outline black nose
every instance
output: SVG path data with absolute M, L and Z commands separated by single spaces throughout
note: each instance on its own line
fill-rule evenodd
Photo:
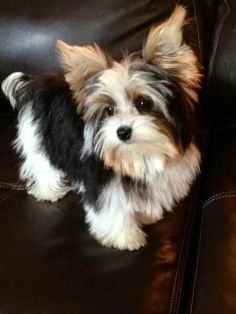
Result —
M 126 140 L 130 139 L 132 131 L 132 129 L 130 127 L 126 126 L 121 126 L 123 127 L 119 127 L 117 130 L 117 135 L 119 139 L 123 141 L 128 141 Z

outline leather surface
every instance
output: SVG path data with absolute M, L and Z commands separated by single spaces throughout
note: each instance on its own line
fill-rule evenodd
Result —
M 10 115 L 0 115 L 0 230 L 1 234 L 0 241 L 1 252 L 0 257 L 0 313 L 11 314 L 36 314 L 53 313 L 57 314 L 98 313 L 138 313 L 142 314 L 157 313 L 178 313 L 181 295 L 187 255 L 197 203 L 197 185 L 190 197 L 178 206 L 160 222 L 147 228 L 149 243 L 147 247 L 136 252 L 122 252 L 101 247 L 89 234 L 84 221 L 84 215 L 79 196 L 72 193 L 59 202 L 52 204 L 36 201 L 33 197 L 26 195 L 22 182 L 18 182 L 18 171 L 19 159 L 12 150 L 11 143 L 15 136 L 15 122 Z
M 15 0 L 2 0 L 0 4 L 0 82 L 12 72 L 19 71 L 33 73 L 39 73 L 52 70 L 58 70 L 57 56 L 55 50 L 55 43 L 57 39 L 61 39 L 71 44 L 85 45 L 89 44 L 98 43 L 108 50 L 115 57 L 121 57 L 121 49 L 133 51 L 141 48 L 143 40 L 151 25 L 165 18 L 173 8 L 175 4 L 174 0 L 167 1 L 163 0 L 158 1 L 134 0 L 129 1 L 119 0 L 114 1 L 106 0 L 98 0 L 76 1 L 72 0 L 64 1 L 63 0 L 41 1 L 37 0 L 33 2 L 29 0 L 23 0 L 20 5 L 16 4 Z M 0 112 L 9 110 L 7 103 L 3 99 L 2 93 L 0 90 L 0 100 L 3 105 L 0 109 Z
M 193 8 L 193 14 L 197 22 L 198 38 L 200 45 L 200 54 L 203 67 L 203 70 L 208 71 L 208 64 L 212 51 L 212 45 L 215 26 L 218 6 L 221 0 L 192 0 Z
M 208 162 L 205 169 L 204 200 L 200 219 L 201 221 L 197 258 L 192 294 L 189 313 L 194 314 L 203 313 L 226 314 L 236 313 L 236 279 L 235 275 L 236 255 L 235 246 L 236 224 L 235 207 L 236 209 L 236 141 L 235 82 L 235 55 L 236 51 L 235 38 L 236 1 L 231 1 L 222 1 L 218 11 L 218 20 L 213 45 L 212 53 L 209 68 L 209 89 L 211 101 L 210 113 L 212 117 L 212 125 L 214 130 L 211 137 L 210 145 L 211 149 L 207 157 Z
M 0 313 L 9 314 L 89 314 L 100 313 L 113 314 L 186 313 L 179 308 L 181 297 L 186 263 L 191 266 L 195 263 L 189 257 L 189 247 L 199 203 L 199 183 L 196 184 L 191 195 L 171 213 L 157 224 L 147 228 L 150 243 L 147 247 L 136 252 L 122 252 L 102 247 L 89 236 L 84 220 L 84 215 L 78 195 L 71 194 L 56 204 L 40 203 L 25 193 L 22 184 L 18 182 L 18 159 L 11 149 L 11 142 L 15 132 L 9 106 L 3 99 L 0 103 L 0 112 L 6 112 L 0 116 L 0 248 Z M 121 49 L 135 50 L 140 49 L 143 39 L 151 25 L 164 19 L 175 5 L 176 1 L 119 0 L 115 1 L 106 0 L 68 1 L 57 0 L 48 2 L 23 0 L 20 4 L 13 0 L 2 0 L 0 6 L 0 80 L 10 73 L 16 71 L 42 72 L 57 68 L 54 48 L 55 40 L 60 38 L 72 44 L 85 44 L 97 42 L 109 50 L 114 56 L 119 58 Z M 211 36 L 215 18 L 215 11 L 218 1 L 209 0 L 191 1 L 183 0 L 183 4 L 187 5 L 191 16 L 197 18 L 196 28 L 198 36 L 193 41 L 199 40 L 202 64 L 207 65 L 211 43 Z M 196 289 L 201 289 L 205 269 L 201 267 L 197 274 Z M 194 312 L 202 308 L 202 296 L 196 292 L 194 300 Z M 210 184 L 206 197 L 216 190 Z M 190 40 L 193 33 L 187 32 Z M 211 176 L 213 182 L 214 177 L 213 170 Z M 212 313 L 203 311 L 194 313 Z
M 16 122 L 12 115 L 8 114 L 1 114 L 0 117 L 0 154 L 1 158 L 0 165 L 0 187 L 8 186 L 12 185 L 13 187 L 19 180 L 18 175 L 19 163 L 20 161 L 19 156 L 16 155 L 13 150 L 13 141 L 16 136 Z
M 235 57 L 236 53 L 236 34 L 235 30 L 236 22 L 236 1 L 234 0 L 229 1 L 225 0 L 222 0 L 218 12 L 218 21 L 213 46 L 212 57 L 211 57 L 209 69 L 210 73 L 210 93 L 212 101 L 212 111 L 215 115 L 217 119 L 217 123 L 220 122 L 221 118 L 231 115 L 235 110 L 235 105 L 236 91 L 235 87 L 236 75 L 236 61 Z
M 114 2 L 107 0 L 100 0 L 96 1 L 90 0 L 78 2 L 74 1 L 53 0 L 49 2 L 45 1 L 35 1 L 25 0 L 16 8 L 16 4 L 14 0 L 5 0 L 0 2 L 0 37 L 1 39 L 0 44 L 1 58 L 4 65 L 1 70 L 1 78 L 14 71 L 22 70 L 31 72 L 46 71 L 57 68 L 57 61 L 55 57 L 55 40 L 61 39 L 73 44 L 83 45 L 95 43 L 100 44 L 116 57 L 121 57 L 121 49 L 128 49 L 132 51 L 140 49 L 144 35 L 152 24 L 159 21 L 167 16 L 175 5 L 175 1 L 148 1 L 143 0 L 135 1 L 128 1 L 118 0 Z
M 229 314 L 236 312 L 236 253 L 235 249 L 236 245 L 235 241 L 236 237 L 236 215 L 235 211 L 236 205 L 236 116 L 234 112 L 234 115 L 223 121 L 222 125 L 217 128 L 212 139 L 212 146 L 211 153 L 209 157 L 208 168 L 206 172 L 206 194 L 202 212 L 200 236 L 200 243 L 198 253 L 198 263 L 195 275 L 192 304 L 190 312 L 195 314 L 202 313 Z
M 193 212 L 189 208 L 190 200 L 188 199 L 156 225 L 148 227 L 149 242 L 148 246 L 135 252 L 123 252 L 102 247 L 89 235 L 84 221 L 84 215 L 78 197 L 72 193 L 56 204 L 41 203 L 37 202 L 23 191 L 12 191 L 0 189 L 0 228 L 1 232 L 0 243 L 1 250 L 0 261 L 0 312 L 8 314 L 41 314 L 48 313 L 62 314 L 67 313 L 74 314 L 81 313 L 85 314 L 104 313 L 109 314 L 122 313 L 177 313 L 185 262 L 186 251 L 191 230 Z
M 15 0 L 3 0 L 0 4 L 0 40 L 1 61 L 2 59 L 0 78 L 4 78 L 7 74 L 16 71 L 21 71 L 40 72 L 57 68 L 57 61 L 55 57 L 55 40 L 62 39 L 72 44 L 86 45 L 96 42 L 106 48 L 115 57 L 121 57 L 121 49 L 133 51 L 140 49 L 144 38 L 152 24 L 159 22 L 168 16 L 178 1 L 170 0 L 148 1 L 142 0 L 136 1 L 132 0 L 130 1 L 118 0 L 114 2 L 109 0 L 102 0 L 94 1 L 90 0 L 78 2 L 70 0 L 65 2 L 61 0 L 46 2 L 36 0 L 33 5 L 30 0 L 25 0 L 21 1 L 21 6 L 16 6 Z M 217 0 L 205 0 L 195 1 L 183 0 L 178 2 L 183 4 L 187 7 L 190 16 L 194 16 L 198 21 L 198 31 L 202 46 L 206 45 L 204 42 L 210 43 L 209 38 L 209 32 L 212 27 Z M 197 39 L 189 38 L 191 42 Z
M 122 50 L 136 51 L 140 49 L 150 27 L 166 18 L 174 7 L 177 1 L 169 0 L 148 1 L 144 0 L 119 0 L 113 1 L 109 0 L 65 1 L 61 0 L 43 1 L 37 0 L 33 2 L 29 0 L 23 0 L 19 6 L 14 0 L 2 0 L 0 4 L 0 81 L 12 72 L 19 71 L 35 73 L 58 69 L 57 59 L 55 49 L 55 43 L 58 38 L 73 44 L 84 45 L 96 42 L 106 49 L 116 58 L 122 57 Z M 188 27 L 186 33 L 186 38 L 197 50 L 200 42 L 201 55 L 202 64 L 207 65 L 208 53 L 215 15 L 215 10 L 218 0 L 204 0 L 196 1 L 182 0 L 178 3 L 183 3 L 188 9 L 189 17 L 194 17 L 192 24 L 197 21 L 195 25 Z M 0 101 L 3 101 L 1 93 Z

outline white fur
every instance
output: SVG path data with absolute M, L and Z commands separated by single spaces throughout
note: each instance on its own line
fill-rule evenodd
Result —
M 132 203 L 128 201 L 122 188 L 119 181 L 119 178 L 116 178 L 104 189 L 99 198 L 100 204 L 100 210 L 98 211 L 90 206 L 85 205 L 86 215 L 86 221 L 89 225 L 89 229 L 91 234 L 103 245 L 116 248 L 122 250 L 126 249 L 131 250 L 137 249 L 146 244 L 146 235 L 141 229 L 136 219 Z
M 100 196 L 99 201 L 100 210 L 97 211 L 89 205 L 85 205 L 86 215 L 86 221 L 89 225 L 90 233 L 103 245 L 120 249 L 135 250 L 145 245 L 147 235 L 141 230 L 141 225 L 155 222 L 162 218 L 164 210 L 170 211 L 174 205 L 187 195 L 194 179 L 199 171 L 200 159 L 200 155 L 199 151 L 195 145 L 191 144 L 184 154 L 177 157 L 168 164 L 163 172 L 160 173 L 153 168 L 153 173 L 147 176 L 148 192 L 147 199 L 141 198 L 137 194 L 126 196 L 118 176 L 107 186 L 105 187 Z
M 88 123 L 85 125 L 84 132 L 84 144 L 81 151 L 81 158 L 83 158 L 92 153 L 94 149 L 94 125 L 92 123 Z
M 34 121 L 32 113 L 32 104 L 26 104 L 24 109 L 21 112 L 19 116 L 18 131 L 18 135 L 14 145 L 17 151 L 21 153 L 23 160 L 20 170 L 20 179 L 26 180 L 28 193 L 34 196 L 39 201 L 45 200 L 46 201 L 54 202 L 63 197 L 71 188 L 65 185 L 64 174 L 59 170 L 52 166 L 48 158 L 45 154 L 41 147 L 41 142 L 39 134 L 37 131 L 38 127 L 37 122 Z
M 26 83 L 20 80 L 24 75 L 24 73 L 20 72 L 15 72 L 10 75 L 3 81 L 1 86 L 4 93 L 9 100 L 13 108 L 14 109 L 16 105 L 16 100 L 14 97 L 14 91 L 15 89 L 19 89 L 21 87 Z

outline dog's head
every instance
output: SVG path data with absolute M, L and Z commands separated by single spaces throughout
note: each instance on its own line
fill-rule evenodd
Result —
M 190 46 L 183 42 L 183 27 L 185 23 L 186 10 L 181 6 L 177 6 L 170 18 L 161 24 L 151 29 L 141 52 L 126 55 L 119 63 L 115 61 L 97 45 L 81 47 L 77 46 L 70 46 L 61 41 L 56 42 L 61 63 L 65 71 L 65 77 L 70 86 L 74 98 L 78 107 L 78 112 L 85 122 L 83 155 L 94 153 L 104 161 L 104 165 L 121 174 L 136 178 L 145 177 L 147 169 L 162 171 L 167 163 L 185 150 L 192 140 L 191 128 L 189 118 L 197 100 L 197 93 L 200 83 L 200 76 L 197 58 Z

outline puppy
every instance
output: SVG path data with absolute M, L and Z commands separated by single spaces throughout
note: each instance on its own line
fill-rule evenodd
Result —
M 174 205 L 186 196 L 199 171 L 200 153 L 195 143 L 193 125 L 195 119 L 194 108 L 198 100 L 198 92 L 201 77 L 197 58 L 192 49 L 183 40 L 183 27 L 185 23 L 186 11 L 182 6 L 177 6 L 171 16 L 166 21 L 150 30 L 142 51 L 124 56 L 120 63 L 114 60 L 97 45 L 81 47 L 68 45 L 61 41 L 56 42 L 60 61 L 65 75 L 53 73 L 34 77 L 23 73 L 12 73 L 2 84 L 3 91 L 10 101 L 13 108 L 18 110 L 18 131 L 14 146 L 22 159 L 20 178 L 26 181 L 28 193 L 32 195 L 38 200 L 55 202 L 71 190 L 82 193 L 86 219 L 90 233 L 103 245 L 120 249 L 136 250 L 145 245 L 146 235 L 141 228 L 143 224 L 155 222 L 162 218 L 164 210 L 170 211 Z

